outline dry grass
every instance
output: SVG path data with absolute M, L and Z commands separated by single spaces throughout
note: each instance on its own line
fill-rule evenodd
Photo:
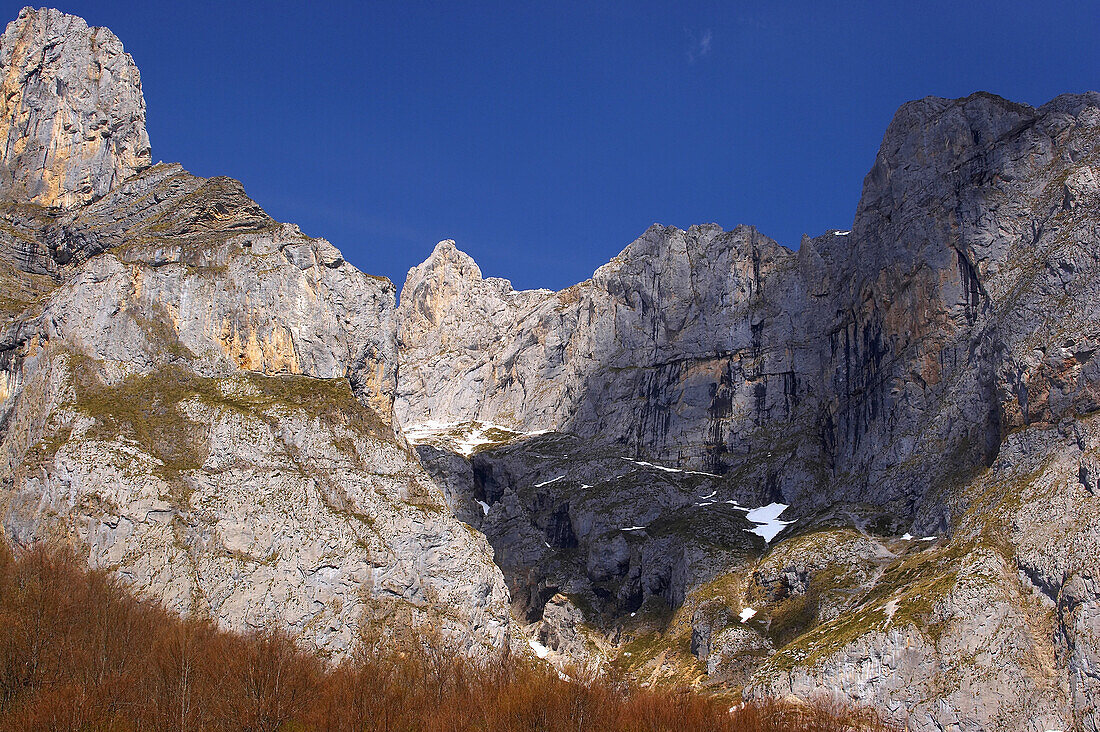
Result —
M 365 642 L 358 656 L 335 667 L 296 647 L 292 639 L 278 632 L 243 636 L 220 631 L 204 620 L 182 620 L 153 603 L 132 598 L 104 572 L 86 570 L 69 554 L 33 548 L 14 559 L 0 541 L 0 730 L 248 730 L 258 732 L 329 730 L 519 731 L 523 730 L 740 731 L 808 730 L 818 732 L 885 729 L 871 714 L 836 708 L 762 704 L 730 713 L 729 702 L 682 691 L 638 689 L 596 680 L 565 681 L 544 665 L 509 656 L 481 665 L 463 659 L 432 634 L 383 642 Z

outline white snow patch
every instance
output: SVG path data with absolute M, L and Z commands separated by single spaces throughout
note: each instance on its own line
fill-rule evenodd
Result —
M 898 600 L 894 599 L 884 604 L 881 609 L 885 610 L 888 620 L 892 619 L 898 608 Z
M 694 471 L 677 468 L 668 467 L 659 465 L 645 461 L 639 461 L 626 457 L 621 458 L 626 461 L 642 467 L 646 467 L 668 472 L 672 472 L 706 476 L 711 477 L 721 477 L 716 474 L 700 471 Z
M 910 533 L 907 533 L 899 537 L 903 540 L 908 541 L 913 539 L 913 537 Z
M 501 441 L 499 433 L 504 432 L 508 439 L 546 433 L 546 431 L 520 432 L 510 428 L 487 422 L 447 422 L 435 420 L 430 420 L 406 426 L 403 431 L 407 441 L 412 445 L 431 444 L 446 448 L 468 457 L 480 446 Z M 496 437 L 488 437 L 491 431 L 498 433 Z
M 746 518 L 751 522 L 763 524 L 775 521 L 789 506 L 781 503 L 773 503 L 766 506 L 752 509 L 748 512 Z
M 705 496 L 702 497 L 702 500 L 705 500 L 713 498 L 716 495 L 717 491 L 715 490 L 716 491 L 712 491 L 709 495 Z
M 740 619 L 743 624 L 752 618 L 757 614 L 756 610 L 750 607 L 746 607 L 740 611 Z
M 545 486 L 561 480 L 566 477 L 564 474 L 555 478 L 539 483 L 535 484 L 535 488 Z
M 836 230 L 835 235 L 840 236 L 845 236 L 850 235 L 851 231 L 837 231 Z
M 775 521 L 774 522 L 759 525 L 749 531 L 760 536 L 768 543 L 788 525 L 793 522 Z
M 619 529 L 622 531 L 627 531 L 625 532 L 633 531 L 644 530 L 647 526 L 632 526 Z
M 925 536 L 920 539 L 920 541 L 934 541 L 939 537 L 933 536 Z
M 413 444 L 420 444 L 427 441 L 427 438 L 436 436 L 440 433 L 457 426 L 457 424 L 438 421 L 428 421 L 422 423 L 405 426 L 403 430 L 407 441 Z
M 479 500 L 477 502 L 482 509 L 484 515 L 488 516 L 490 509 L 490 505 L 483 501 Z
M 541 644 L 538 640 L 532 638 L 528 640 L 528 644 L 539 659 L 545 659 L 549 654 L 551 652 L 549 648 Z
M 657 465 L 646 461 L 631 461 L 640 466 L 653 468 L 659 470 L 666 472 L 675 472 L 679 473 L 684 471 L 681 469 Z
M 749 510 L 746 517 L 750 522 L 757 524 L 754 528 L 746 530 L 761 536 L 768 544 L 784 528 L 794 521 L 782 521 L 777 518 L 790 506 L 779 503 L 773 503 L 766 506 Z

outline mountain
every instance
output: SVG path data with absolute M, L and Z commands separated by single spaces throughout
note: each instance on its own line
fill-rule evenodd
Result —
M 903 105 L 885 135 L 849 231 L 833 230 L 790 252 L 751 228 L 653 226 L 586 281 L 561 291 L 514 291 L 506 280 L 484 279 L 474 261 L 446 241 L 407 276 L 399 309 L 398 417 L 458 513 L 489 536 L 519 611 L 553 654 L 595 662 L 601 656 L 645 678 L 677 678 L 745 688 L 747 696 L 828 693 L 879 706 L 914 730 L 1097 728 L 1097 549 L 1098 270 L 1100 94 L 1064 95 L 1037 109 L 980 92 L 962 100 L 928 98 Z
M 56 11 L 27 8 L 0 38 L 6 138 L 0 208 L 0 279 L 4 283 L 0 330 L 0 509 L 5 535 L 18 546 L 44 540 L 71 543 L 95 566 L 110 568 L 137 593 L 157 598 L 176 611 L 205 614 L 231 630 L 279 625 L 322 652 L 341 655 L 354 644 L 361 619 L 393 615 L 440 625 L 472 652 L 492 652 L 509 639 L 508 594 L 483 537 L 457 521 L 395 426 L 392 411 L 396 374 L 395 287 L 350 266 L 329 242 L 304 236 L 296 226 L 275 222 L 230 178 L 201 179 L 172 164 L 150 165 L 139 73 L 112 33 Z
M 128 177 L 150 166 L 150 148 L 145 126 L 145 108 L 139 72 L 119 40 L 105 28 L 91 28 L 80 18 L 49 10 L 25 12 L 5 32 L 0 62 L 5 71 L 0 87 L 4 102 L 0 136 L 4 142 L 4 157 L 0 172 L 0 181 L 9 199 L 38 205 L 67 207 L 88 203 L 104 196 Z
M 357 271 L 330 243 L 273 220 L 231 178 L 198 178 L 174 164 L 152 164 L 139 71 L 111 32 L 54 10 L 26 8 L 0 39 L 0 526 L 13 547 L 64 543 L 141 595 L 233 630 L 281 627 L 324 656 L 345 657 L 362 631 L 441 633 L 457 651 L 479 658 L 526 647 L 567 674 L 571 665 L 745 698 L 826 696 L 873 706 L 912 730 L 1100 729 L 1100 359 L 1100 94 L 1063 95 L 1036 109 L 981 92 L 957 101 L 930 97 L 903 105 L 887 130 L 849 230 L 831 230 L 790 251 L 748 226 L 651 227 L 588 280 L 561 291 L 516 291 L 446 240 L 409 274 L 398 306 L 392 282 Z

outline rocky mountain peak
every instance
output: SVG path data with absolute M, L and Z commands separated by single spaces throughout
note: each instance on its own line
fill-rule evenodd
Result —
M 232 178 L 199 178 L 172 164 L 150 166 L 139 72 L 114 35 L 57 11 L 25 9 L 0 39 L 0 539 L 16 546 L 59 540 L 167 607 L 238 629 L 281 627 L 333 658 L 355 651 L 360 625 L 437 628 L 472 655 L 492 654 L 516 640 L 520 618 L 537 655 L 585 669 L 609 663 L 628 676 L 756 697 L 818 696 L 876 705 L 900 727 L 916 730 L 1100 729 L 1100 565 L 1100 94 L 1064 95 L 1036 109 L 982 93 L 955 100 L 927 97 L 902 106 L 886 133 L 850 230 L 831 229 L 792 252 L 749 226 L 652 226 L 589 279 L 562 290 L 515 290 L 445 239 L 408 275 L 398 307 L 392 282 L 357 271 L 332 245 L 272 219 Z
M 397 414 L 420 427 L 411 440 L 461 516 L 486 532 L 518 605 L 548 649 L 584 660 L 557 592 L 574 602 L 594 636 L 643 678 L 678 674 L 670 660 L 677 644 L 692 651 L 680 668 L 693 679 L 702 660 L 712 682 L 742 685 L 746 697 L 829 694 L 876 705 L 907 730 L 1097 729 L 1100 602 L 1095 588 L 1100 437 L 1097 203 L 1100 199 L 1100 95 L 1063 95 L 1038 108 L 979 93 L 957 100 L 928 97 L 903 105 L 886 132 L 852 225 L 805 241 L 795 254 L 750 228 L 652 226 L 585 282 L 514 305 L 480 282 L 447 301 L 446 317 L 414 327 L 418 299 L 402 297 Z M 655 606 L 672 612 L 671 622 L 630 629 Z M 638 658 L 652 631 L 663 635 L 648 662 Z M 445 283 L 420 280 L 416 292 L 442 292 Z
M 1005 135 L 1035 117 L 1035 110 L 1028 105 L 1015 103 L 987 93 L 975 93 L 965 98 L 948 99 L 931 96 L 905 103 L 898 109 L 885 133 L 874 165 L 865 178 L 863 192 L 857 215 L 885 204 L 896 205 L 915 187 L 919 187 L 931 177 L 948 175 L 963 162 L 990 148 Z
M 465 280 L 480 280 L 484 278 L 479 267 L 471 256 L 458 249 L 454 240 L 447 239 L 438 242 L 428 259 L 415 269 L 420 270 L 428 270 L 438 275 L 444 271 Z
M 228 628 L 281 627 L 323 654 L 338 656 L 354 648 L 360 626 L 398 611 L 410 624 L 431 623 L 471 653 L 493 652 L 508 640 L 507 589 L 484 540 L 458 522 L 392 422 L 397 367 L 395 289 L 389 280 L 360 273 L 329 242 L 275 221 L 230 177 L 195 177 L 176 164 L 150 165 L 140 76 L 114 34 L 54 10 L 27 10 L 0 37 L 0 225 L 0 540 L 18 547 L 51 540 L 69 544 L 93 565 L 111 567 L 138 593 L 159 600 L 172 610 L 208 618 Z
M 8 200 L 68 208 L 100 199 L 128 177 L 150 165 L 150 147 L 145 125 L 145 106 L 138 69 L 118 38 L 105 28 L 89 27 L 83 19 L 52 9 L 24 8 L 0 38 L 0 139 L 4 143 L 0 166 L 0 191 Z

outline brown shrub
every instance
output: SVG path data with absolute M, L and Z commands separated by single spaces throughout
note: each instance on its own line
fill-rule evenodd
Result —
M 363 644 L 357 656 L 335 667 L 302 650 L 285 634 L 271 632 L 242 636 L 218 630 L 210 622 L 176 617 L 156 604 L 131 597 L 103 571 L 87 571 L 71 553 L 35 548 L 14 558 L 0 542 L 0 730 L 142 730 L 285 732 L 301 730 L 364 730 L 444 732 L 512 732 L 552 730 L 654 732 L 672 730 L 712 732 L 883 730 L 884 726 L 870 712 L 824 705 L 796 706 L 775 702 L 753 704 L 731 713 L 728 701 L 675 689 L 643 689 L 591 678 L 564 679 L 546 665 L 507 654 L 490 664 L 468 661 L 435 632 Z

